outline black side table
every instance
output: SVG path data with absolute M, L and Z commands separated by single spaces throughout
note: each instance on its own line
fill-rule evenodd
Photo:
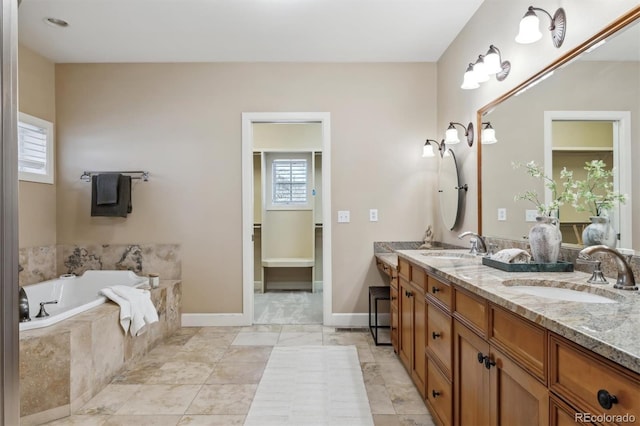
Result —
M 378 342 L 378 329 L 383 328 L 390 329 L 390 326 L 386 326 L 378 325 L 378 302 L 382 300 L 390 300 L 390 286 L 369 286 L 369 301 L 368 305 L 369 311 L 369 327 L 376 346 L 390 346 L 392 342 Z M 374 323 L 372 325 L 372 301 L 373 299 L 374 311 L 373 319 Z

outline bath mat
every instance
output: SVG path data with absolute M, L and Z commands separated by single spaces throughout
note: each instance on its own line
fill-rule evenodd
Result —
M 373 421 L 357 353 L 355 346 L 295 346 L 293 347 L 274 347 L 263 374 L 244 424 L 248 426 L 287 425 L 305 426 L 310 425 L 318 425 L 373 426 Z

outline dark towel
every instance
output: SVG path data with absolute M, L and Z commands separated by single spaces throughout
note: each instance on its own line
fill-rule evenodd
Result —
M 118 198 L 117 203 L 104 205 L 97 204 L 97 176 L 92 176 L 92 191 L 91 216 L 127 217 L 127 214 L 132 212 L 131 195 L 131 176 L 120 175 L 118 181 Z
M 118 201 L 118 185 L 121 174 L 111 173 L 101 174 L 97 175 L 97 188 L 96 205 L 103 205 L 116 204 Z

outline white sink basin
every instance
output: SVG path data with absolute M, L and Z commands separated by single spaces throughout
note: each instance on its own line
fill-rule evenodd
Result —
M 465 253 L 459 252 L 426 252 L 420 254 L 427 257 L 435 257 L 440 259 L 457 260 L 462 259 L 475 258 L 476 256 L 466 252 Z
M 587 292 L 574 290 L 565 288 L 534 286 L 528 286 L 510 286 L 512 290 L 527 294 L 550 299 L 565 301 L 587 303 L 617 303 L 617 301 L 611 299 L 600 295 Z

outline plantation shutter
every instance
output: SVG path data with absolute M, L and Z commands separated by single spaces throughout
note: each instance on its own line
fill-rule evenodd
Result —
M 273 189 L 272 194 L 272 203 L 276 205 L 301 204 L 307 204 L 308 200 L 307 187 L 307 159 L 275 159 L 272 163 Z
M 47 129 L 20 121 L 18 124 L 18 164 L 19 172 L 23 172 L 46 175 L 47 171 L 47 165 L 48 133 Z

